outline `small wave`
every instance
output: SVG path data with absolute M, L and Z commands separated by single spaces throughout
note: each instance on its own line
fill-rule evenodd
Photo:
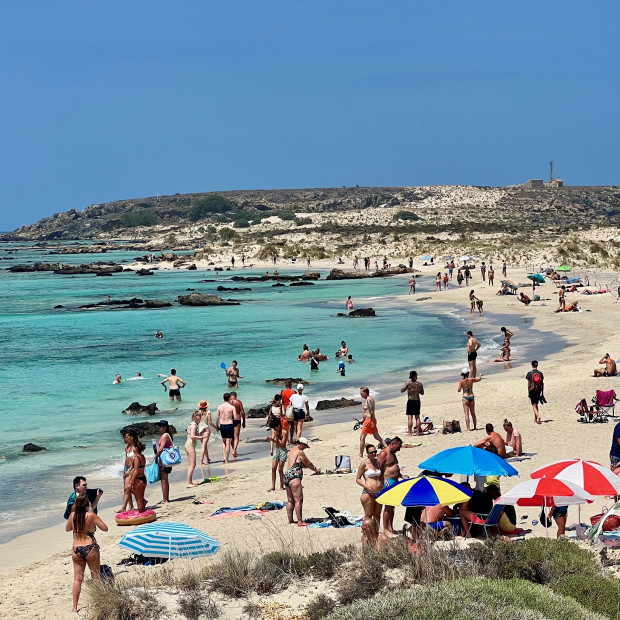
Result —
M 94 474 L 97 478 L 106 479 L 118 479 L 123 471 L 123 467 L 122 462 L 119 458 L 119 461 L 113 463 L 109 463 L 101 466 L 97 466 L 93 471 L 93 476 Z

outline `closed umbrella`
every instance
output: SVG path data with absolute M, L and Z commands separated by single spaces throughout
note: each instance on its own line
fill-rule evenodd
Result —
M 544 512 L 550 505 L 562 506 L 577 505 L 593 501 L 594 497 L 573 483 L 553 478 L 542 477 L 544 478 L 527 480 L 515 486 L 497 499 L 497 503 L 502 504 L 526 506 L 541 506 Z M 548 538 L 548 529 L 545 521 L 546 534 Z
M 391 506 L 426 506 L 447 505 L 467 501 L 472 495 L 472 491 L 461 485 L 451 480 L 427 476 L 422 476 L 401 481 L 380 492 L 375 498 L 378 503 Z
M 488 451 L 470 446 L 462 446 L 443 450 L 418 465 L 420 469 L 436 472 L 458 474 L 469 476 L 475 475 L 480 476 L 513 476 L 518 475 L 518 471 L 502 458 Z
M 538 274 L 531 274 L 527 275 L 527 278 L 535 282 L 540 284 L 545 283 L 545 279 L 541 274 L 537 273 Z
M 119 543 L 120 546 L 139 554 L 149 557 L 165 558 L 169 559 L 183 557 L 183 558 L 203 556 L 214 554 L 218 550 L 220 543 L 203 532 L 185 524 L 174 522 L 155 522 L 139 526 L 123 536 Z

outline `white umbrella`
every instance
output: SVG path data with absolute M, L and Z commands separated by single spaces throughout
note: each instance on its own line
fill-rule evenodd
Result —
M 463 263 L 464 262 L 471 260 L 471 257 L 467 255 L 464 255 L 459 258 L 459 262 Z

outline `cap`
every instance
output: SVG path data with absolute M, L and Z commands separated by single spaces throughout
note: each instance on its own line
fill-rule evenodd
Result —
M 165 426 L 165 427 L 169 426 L 169 425 L 168 421 L 164 420 L 161 420 L 154 425 L 160 427 Z
M 297 390 L 302 390 L 304 389 L 304 385 L 300 383 L 297 386 Z
M 303 436 L 299 437 L 296 443 L 301 444 L 299 443 L 306 445 L 304 446 L 309 447 L 309 440 Z
M 470 369 L 466 367 L 462 369 L 461 374 L 466 374 L 470 372 Z

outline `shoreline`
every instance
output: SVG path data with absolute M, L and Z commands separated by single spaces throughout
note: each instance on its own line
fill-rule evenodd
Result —
M 479 427 L 489 420 L 498 428 L 506 417 L 522 432 L 526 456 L 515 463 L 520 479 L 502 479 L 502 490 L 509 489 L 543 464 L 562 458 L 586 458 L 607 465 L 613 424 L 579 425 L 573 407 L 583 396 L 589 400 L 597 389 L 618 389 L 618 377 L 595 379 L 588 376 L 606 351 L 619 358 L 620 338 L 609 327 L 617 312 L 613 295 L 577 296 L 585 312 L 553 314 L 556 304 L 552 283 L 541 289 L 541 297 L 550 298 L 547 307 L 536 303 L 526 308 L 514 298 L 498 297 L 478 281 L 472 286 L 485 301 L 485 316 L 472 318 L 473 332 L 482 321 L 494 330 L 496 316 L 510 326 L 527 324 L 542 335 L 538 350 L 544 351 L 546 333 L 558 335 L 560 349 L 539 356 L 540 368 L 545 376 L 547 403 L 540 411 L 545 423 L 535 426 L 524 377 L 530 366 L 522 353 L 507 367 L 499 363 L 475 388 Z M 359 531 L 354 528 L 342 530 L 287 527 L 285 513 L 277 510 L 252 523 L 241 517 L 204 522 L 206 514 L 217 508 L 286 498 L 283 492 L 268 493 L 270 460 L 268 455 L 235 466 L 234 471 L 216 485 L 203 485 L 188 491 L 178 482 L 171 489 L 171 497 L 195 495 L 198 500 L 211 500 L 216 503 L 197 506 L 188 501 L 177 501 L 158 509 L 159 518 L 182 521 L 203 529 L 227 546 L 261 553 L 285 547 L 315 549 L 359 541 Z M 19 616 L 20 603 L 29 606 L 32 617 L 45 617 L 53 610 L 60 618 L 69 609 L 71 579 L 70 538 L 59 525 L 24 535 L 0 546 L 0 572 L 7 584 L 0 601 L 9 614 Z M 305 476 L 304 516 L 323 516 L 323 504 L 360 514 L 359 491 L 353 475 Z M 312 433 L 320 440 L 312 443 L 308 457 L 322 469 L 332 468 L 334 454 L 349 454 L 355 467 L 358 462 L 359 433 L 352 432 L 350 422 L 316 425 Z M 405 440 L 421 445 L 398 453 L 405 474 L 418 474 L 417 464 L 442 449 L 473 442 L 483 437 L 483 430 L 451 435 L 433 434 Z M 459 419 L 464 428 L 462 407 L 456 391 L 456 382 L 425 380 L 426 393 L 422 402 L 422 414 L 430 416 L 440 429 L 443 419 Z M 406 425 L 403 395 L 389 396 L 384 387 L 378 406 L 379 431 L 383 437 L 402 432 Z M 120 572 L 115 563 L 128 554 L 115 545 L 123 531 L 114 524 L 110 508 L 101 512 L 111 531 L 101 535 L 102 561 Z M 439 310 L 444 302 L 460 308 L 465 323 L 469 323 L 466 288 L 456 289 L 423 295 L 431 297 L 424 305 Z M 532 536 L 545 535 L 541 525 L 531 526 L 539 511 L 518 508 L 519 526 L 532 528 Z M 26 586 L 34 579 L 45 582 L 51 591 L 49 601 L 43 603 Z M 599 497 L 593 504 L 581 507 L 582 522 L 610 501 Z M 514 280 L 524 279 L 524 270 L 511 270 Z M 402 523 L 403 510 L 397 508 L 395 525 Z M 568 524 L 576 521 L 576 510 L 570 510 Z M 514 332 L 513 345 L 518 346 L 519 330 Z

